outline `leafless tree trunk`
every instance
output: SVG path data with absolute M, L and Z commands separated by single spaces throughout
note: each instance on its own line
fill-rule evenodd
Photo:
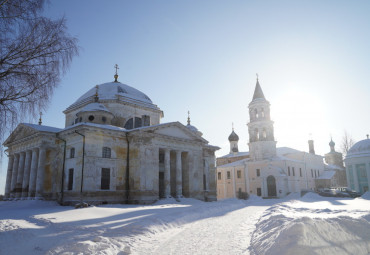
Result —
M 347 131 L 345 130 L 342 138 L 341 147 L 341 151 L 344 157 L 345 156 L 346 156 L 349 150 L 355 143 L 355 141 Z
M 60 82 L 60 77 L 64 74 L 71 62 L 72 58 L 78 54 L 77 39 L 67 34 L 66 20 L 63 18 L 55 20 L 40 16 L 45 2 L 44 0 L 0 0 L 0 140 L 3 141 L 4 135 L 9 131 L 26 116 L 35 118 L 40 110 L 45 110 L 54 90 Z

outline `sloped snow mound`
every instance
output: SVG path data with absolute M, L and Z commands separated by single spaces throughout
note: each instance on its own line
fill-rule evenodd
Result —
M 323 197 L 317 194 L 318 193 L 311 192 L 306 193 L 303 197 L 302 196 L 303 200 L 323 200 Z
M 361 197 L 361 198 L 365 199 L 370 200 L 370 192 L 368 191 L 364 193 Z
M 261 221 L 257 225 L 257 230 L 252 238 L 251 245 L 252 254 L 278 255 L 301 254 L 320 254 L 324 255 L 329 254 L 368 254 L 370 251 L 370 223 L 363 218 L 355 219 L 348 217 L 343 217 L 326 219 L 312 218 L 306 217 L 294 219 L 281 215 L 276 215 Z

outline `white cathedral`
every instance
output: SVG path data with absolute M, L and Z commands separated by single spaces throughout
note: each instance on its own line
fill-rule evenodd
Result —
M 38 199 L 55 200 L 62 204 L 72 204 L 82 201 L 95 204 L 104 203 L 150 203 L 164 197 L 190 197 L 208 201 L 216 201 L 215 152 L 219 148 L 211 145 L 202 137 L 202 133 L 190 124 L 190 118 L 186 126 L 179 122 L 159 123 L 164 113 L 146 94 L 134 88 L 119 82 L 117 72 L 114 81 L 102 84 L 90 89 L 65 110 L 65 128 L 58 128 L 41 125 L 41 117 L 39 124 L 20 123 L 4 143 L 9 158 L 6 178 L 5 199 Z
M 249 115 L 250 119 L 248 124 L 249 140 L 249 152 L 239 152 L 238 147 L 239 138 L 233 129 L 229 137 L 230 147 L 230 153 L 221 157 L 217 158 L 217 198 L 222 199 L 226 198 L 237 197 L 244 193 L 252 194 L 263 197 L 283 197 L 292 192 L 299 192 L 303 190 L 313 190 L 317 188 L 318 181 L 322 179 L 320 183 L 332 185 L 332 180 L 335 174 L 340 171 L 345 175 L 343 166 L 333 166 L 337 163 L 330 157 L 335 153 L 333 144 L 332 153 L 325 156 L 326 160 L 329 165 L 325 164 L 322 156 L 315 154 L 313 139 L 308 141 L 309 147 L 309 153 L 286 147 L 277 148 L 274 136 L 274 131 L 273 122 L 270 116 L 270 103 L 266 99 L 257 78 L 257 80 L 252 100 L 249 105 Z

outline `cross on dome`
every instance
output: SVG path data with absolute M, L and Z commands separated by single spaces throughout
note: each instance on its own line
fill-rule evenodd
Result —
M 188 113 L 187 124 L 190 125 L 190 111 L 188 111 Z
M 119 68 L 117 64 L 115 64 L 114 68 L 116 69 L 115 76 L 114 74 L 115 81 L 113 82 L 118 82 L 118 70 Z

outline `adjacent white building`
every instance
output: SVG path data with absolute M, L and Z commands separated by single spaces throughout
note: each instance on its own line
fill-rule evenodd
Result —
M 323 161 L 323 157 L 315 154 L 313 140 L 308 141 L 309 145 L 309 153 L 285 147 L 280 148 L 276 148 L 276 141 L 274 135 L 274 129 L 270 114 L 270 104 L 266 99 L 257 78 L 254 94 L 252 100 L 249 105 L 249 115 L 250 119 L 248 124 L 249 140 L 249 152 L 239 152 L 237 144 L 239 138 L 233 130 L 229 137 L 230 145 L 230 153 L 217 159 L 217 195 L 218 199 L 236 197 L 245 192 L 264 197 L 283 197 L 292 192 L 299 192 L 302 190 L 311 190 L 315 189 L 315 179 L 322 175 L 325 169 L 325 165 Z
M 159 123 L 164 113 L 146 94 L 134 88 L 119 82 L 117 73 L 114 81 L 95 86 L 84 94 L 65 110 L 65 128 L 50 127 L 39 125 L 24 123 L 18 125 L 4 143 L 9 157 L 5 195 L 5 199 L 18 199 L 39 198 L 56 200 L 63 204 L 75 203 L 81 201 L 93 203 L 150 203 L 162 197 L 190 197 L 208 201 L 216 200 L 215 163 L 214 151 L 220 148 L 211 145 L 202 137 L 202 133 L 189 123 L 185 126 L 179 122 Z

